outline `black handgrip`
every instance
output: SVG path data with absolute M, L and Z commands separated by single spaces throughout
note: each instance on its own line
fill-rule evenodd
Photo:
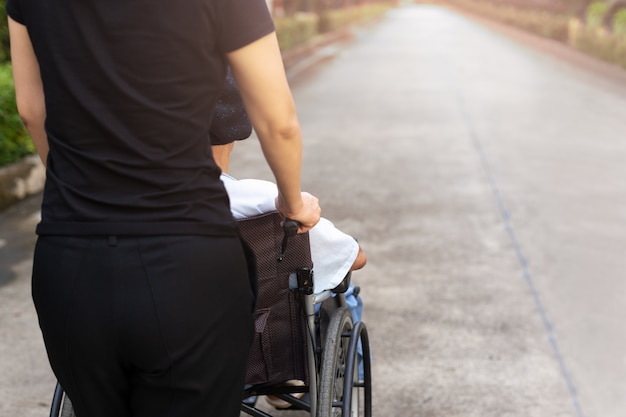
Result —
M 299 229 L 299 225 L 297 221 L 291 219 L 285 218 L 284 222 L 283 223 L 283 230 L 285 235 L 289 237 L 295 236 L 297 233 Z
M 288 241 L 289 238 L 294 236 L 298 233 L 299 225 L 297 221 L 287 218 L 285 218 L 283 222 L 283 230 L 284 234 L 278 258 L 279 263 L 284 259 L 284 254 L 286 250 Z

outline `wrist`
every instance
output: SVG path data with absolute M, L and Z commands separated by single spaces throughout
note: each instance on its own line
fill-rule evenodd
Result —
M 296 217 L 302 210 L 304 205 L 301 198 L 293 199 L 289 200 L 284 197 L 281 193 L 279 193 L 276 204 L 278 211 L 286 217 Z

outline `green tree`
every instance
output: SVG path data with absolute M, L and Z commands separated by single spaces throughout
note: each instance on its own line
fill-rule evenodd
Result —
M 0 64 L 9 60 L 10 55 L 9 50 L 9 37 L 8 32 L 6 11 L 5 8 L 6 0 L 0 0 Z
M 6 165 L 17 161 L 26 156 L 34 153 L 34 146 L 17 112 L 16 108 L 14 88 L 10 64 L 0 64 L 0 166 Z

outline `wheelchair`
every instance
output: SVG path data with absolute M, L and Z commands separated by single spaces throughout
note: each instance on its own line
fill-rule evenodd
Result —
M 281 217 L 276 211 L 238 221 L 242 237 L 257 258 L 258 296 L 255 318 L 255 337 L 249 353 L 245 386 L 240 411 L 252 417 L 273 417 L 257 407 L 256 397 L 267 396 L 280 399 L 288 409 L 308 412 L 311 417 L 370 417 L 372 406 L 371 362 L 368 332 L 364 322 L 355 322 L 347 305 L 344 294 L 349 288 L 357 294 L 358 288 L 350 285 L 350 273 L 338 287 L 314 294 L 314 278 L 308 234 L 297 234 L 298 224 L 286 220 L 281 228 Z M 61 386 L 57 383 L 49 417 L 76 417 L 69 398 L 65 395 Z

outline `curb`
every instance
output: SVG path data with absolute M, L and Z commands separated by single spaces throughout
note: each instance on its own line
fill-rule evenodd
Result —
M 317 36 L 305 43 L 282 53 L 282 57 L 284 65 L 288 78 L 294 78 L 302 71 L 315 64 L 335 55 L 336 52 L 332 45 L 351 40 L 353 36 L 352 28 L 348 26 L 340 29 Z
M 16 163 L 0 168 L 0 210 L 4 210 L 11 205 L 20 201 L 30 196 L 42 192 L 45 181 L 45 169 L 38 155 L 34 155 L 25 158 Z

